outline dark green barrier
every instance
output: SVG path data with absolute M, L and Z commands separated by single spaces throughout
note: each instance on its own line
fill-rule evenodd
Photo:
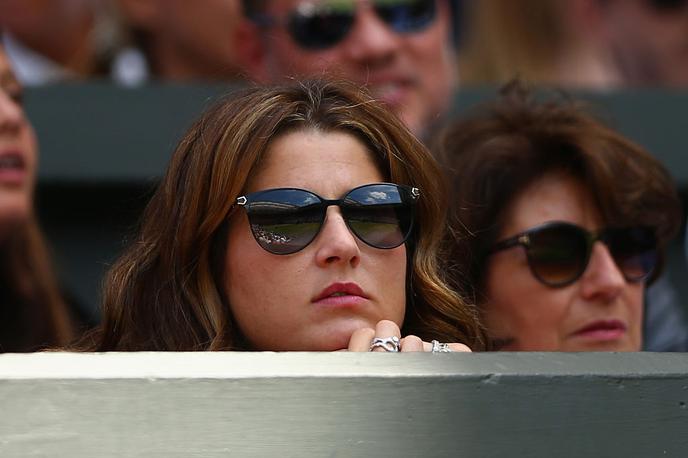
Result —
M 60 267 L 68 287 L 84 302 L 89 313 L 97 301 L 96 294 L 102 273 L 121 250 L 125 234 L 132 232 L 139 214 L 156 182 L 163 173 L 176 142 L 195 118 L 218 97 L 234 88 L 222 87 L 158 85 L 135 89 L 127 89 L 106 84 L 91 83 L 28 89 L 26 96 L 27 111 L 37 130 L 41 146 L 38 199 L 40 217 L 57 253 Z M 603 117 L 629 137 L 645 146 L 666 165 L 683 190 L 688 190 L 688 93 L 654 90 L 635 91 L 580 95 L 592 102 Z M 460 91 L 455 102 L 457 116 L 477 102 L 489 99 L 495 90 Z M 677 244 L 669 255 L 676 284 L 686 287 L 682 247 Z
M 27 110 L 38 132 L 42 149 L 41 179 L 46 182 L 64 181 L 75 182 L 119 182 L 146 181 L 160 176 L 177 141 L 194 118 L 218 96 L 232 90 L 228 87 L 184 86 L 162 85 L 133 89 L 91 83 L 86 84 L 27 89 Z M 634 90 L 601 94 L 581 93 L 577 95 L 591 102 L 601 116 L 629 137 L 646 147 L 665 164 L 682 187 L 688 187 L 688 160 L 684 159 L 688 151 L 688 91 Z M 456 114 L 461 114 L 477 102 L 489 99 L 496 92 L 490 89 L 459 92 L 455 100 Z

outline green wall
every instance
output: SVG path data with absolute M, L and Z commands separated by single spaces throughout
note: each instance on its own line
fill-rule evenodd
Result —
M 101 276 L 125 243 L 125 236 L 133 232 L 139 214 L 163 172 L 176 143 L 193 120 L 216 99 L 234 88 L 219 86 L 188 86 L 160 85 L 129 89 L 102 83 L 89 83 L 27 89 L 26 97 L 27 111 L 37 130 L 41 147 L 38 198 L 39 215 L 56 252 L 58 265 L 68 288 L 84 303 L 88 313 L 93 313 Z M 683 191 L 688 190 L 688 93 L 656 90 L 636 90 L 599 94 L 581 93 L 577 95 L 594 104 L 596 112 L 628 136 L 646 147 L 666 165 Z M 688 298 L 688 290 L 682 244 L 679 240 L 672 248 L 670 255 L 671 275 L 683 296 Z M 463 113 L 476 103 L 494 97 L 495 89 L 462 90 L 455 99 L 455 115 Z

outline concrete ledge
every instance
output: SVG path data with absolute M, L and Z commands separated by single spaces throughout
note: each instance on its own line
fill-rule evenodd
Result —
M 591 456 L 685 456 L 688 445 L 688 354 L 580 354 L 504 353 L 480 354 L 156 353 L 70 354 L 46 353 L 30 355 L 0 355 L 0 456 L 122 457 L 255 456 Z

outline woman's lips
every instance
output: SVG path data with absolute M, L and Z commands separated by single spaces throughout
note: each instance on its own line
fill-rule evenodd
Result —
M 7 185 L 20 185 L 24 183 L 27 178 L 27 169 L 24 157 L 19 151 L 6 151 L 4 152 L 0 152 L 0 183 Z
M 605 341 L 617 340 L 625 335 L 627 331 L 627 326 L 622 321 L 615 319 L 608 320 L 599 320 L 592 322 L 577 330 L 573 335 L 576 337 L 592 340 Z
M 338 307 L 351 307 L 358 306 L 362 304 L 368 300 L 360 296 L 350 295 L 345 295 L 341 296 L 331 296 L 320 300 L 315 303 L 323 306 Z
M 348 282 L 343 283 L 334 283 L 323 290 L 316 297 L 312 299 L 312 302 L 319 305 L 335 307 L 347 307 L 356 306 L 361 304 L 368 300 L 367 296 L 361 288 L 356 283 Z

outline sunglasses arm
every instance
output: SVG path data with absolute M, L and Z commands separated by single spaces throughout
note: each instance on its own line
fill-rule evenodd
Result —
M 508 239 L 503 240 L 495 244 L 491 250 L 490 254 L 508 249 L 520 245 L 526 247 L 530 246 L 530 239 L 528 234 L 520 234 L 515 236 Z
M 247 198 L 244 196 L 239 196 L 236 200 L 234 204 L 231 205 L 227 214 L 226 218 L 227 218 L 231 217 L 238 207 L 240 206 L 244 207 L 247 203 Z

